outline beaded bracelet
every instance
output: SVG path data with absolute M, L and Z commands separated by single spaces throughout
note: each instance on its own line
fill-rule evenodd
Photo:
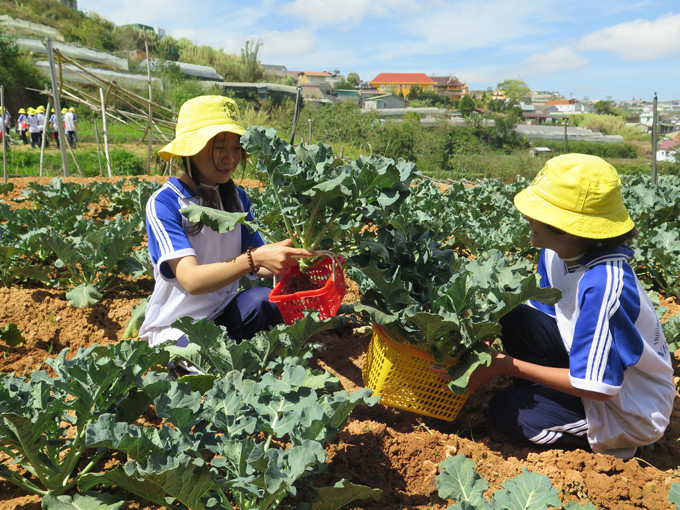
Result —
M 260 269 L 260 266 L 255 266 L 252 254 L 253 248 L 249 247 L 246 252 L 250 269 L 253 274 L 257 274 Z

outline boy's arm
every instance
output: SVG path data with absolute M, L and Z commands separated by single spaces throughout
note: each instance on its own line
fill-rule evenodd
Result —
M 573 387 L 570 381 L 568 368 L 562 368 L 548 367 L 524 361 L 494 350 L 492 363 L 489 367 L 481 366 L 471 376 L 468 386 L 469 390 L 473 392 L 486 382 L 499 375 L 505 375 L 522 378 L 557 390 L 572 395 L 598 401 L 607 401 L 613 396 Z

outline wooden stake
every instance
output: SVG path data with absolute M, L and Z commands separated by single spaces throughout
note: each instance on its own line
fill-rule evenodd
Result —
M 108 176 L 112 178 L 112 171 L 109 152 L 108 147 L 106 113 L 104 94 L 102 87 L 98 90 L 100 92 L 103 127 L 104 147 L 106 160 L 107 162 Z

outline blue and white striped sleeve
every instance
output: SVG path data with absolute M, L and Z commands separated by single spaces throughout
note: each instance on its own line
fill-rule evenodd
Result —
M 175 275 L 168 266 L 167 261 L 185 256 L 195 255 L 195 251 L 188 239 L 182 224 L 183 217 L 179 211 L 180 207 L 177 195 L 171 191 L 162 189 L 151 197 L 147 203 L 146 212 L 146 221 L 149 251 L 153 263 L 160 265 L 159 270 L 163 278 L 174 279 Z
M 622 384 L 624 375 L 624 367 L 614 342 L 612 323 L 612 318 L 621 306 L 620 298 L 624 287 L 624 271 L 622 261 L 614 261 L 595 266 L 585 273 L 579 284 L 579 305 L 580 311 L 574 329 L 574 336 L 570 352 L 570 377 L 572 386 L 609 395 L 617 394 Z

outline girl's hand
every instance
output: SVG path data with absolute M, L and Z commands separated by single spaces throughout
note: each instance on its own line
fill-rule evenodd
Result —
M 473 372 L 468 382 L 468 390 L 473 393 L 487 382 L 504 373 L 503 368 L 504 362 L 510 358 L 507 355 L 498 351 L 495 349 L 491 349 L 492 360 L 490 366 L 481 365 Z
M 275 243 L 264 245 L 252 250 L 252 256 L 255 265 L 264 268 L 273 275 L 284 275 L 288 273 L 292 267 L 297 266 L 300 258 L 313 256 L 313 252 L 304 249 L 292 247 L 292 240 L 288 239 Z
M 473 393 L 488 381 L 504 373 L 503 368 L 505 362 L 511 358 L 505 354 L 491 348 L 492 361 L 490 366 L 481 365 L 474 370 L 468 382 L 467 388 L 470 393 Z M 440 373 L 441 378 L 446 381 L 450 381 L 451 377 L 445 372 L 441 374 L 439 366 L 432 364 L 429 370 Z

